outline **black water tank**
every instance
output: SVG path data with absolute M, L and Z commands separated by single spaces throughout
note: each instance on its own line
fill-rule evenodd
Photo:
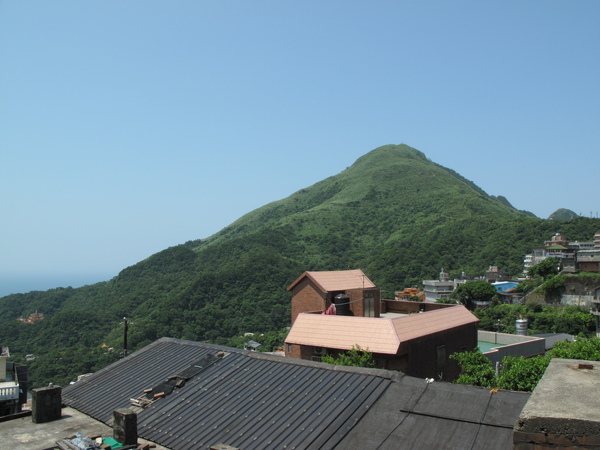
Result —
M 339 294 L 334 297 L 334 302 L 336 306 L 336 315 L 348 316 L 352 315 L 350 308 L 350 297 L 345 294 Z

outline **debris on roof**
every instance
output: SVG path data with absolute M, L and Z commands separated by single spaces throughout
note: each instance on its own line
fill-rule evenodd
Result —
M 210 448 L 220 444 L 246 450 L 276 448 L 360 449 L 371 448 L 397 448 L 398 441 L 413 449 L 450 448 L 472 448 L 505 449 L 512 440 L 512 427 L 530 394 L 501 391 L 493 394 L 484 389 L 439 382 L 428 384 L 425 380 L 386 370 L 336 366 L 195 342 L 163 338 L 63 390 L 63 403 L 106 423 L 110 422 L 113 410 L 129 406 L 129 399 L 151 386 L 156 386 L 173 374 L 179 374 L 204 357 L 223 350 L 228 356 L 219 359 L 164 397 L 137 411 L 138 436 L 174 450 Z

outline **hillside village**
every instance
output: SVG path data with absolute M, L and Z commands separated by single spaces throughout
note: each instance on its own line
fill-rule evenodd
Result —
M 0 359 L 0 414 L 8 428 L 12 422 L 61 425 L 63 403 L 80 415 L 93 417 L 92 426 L 103 423 L 114 428 L 102 432 L 131 444 L 133 448 L 209 448 L 222 449 L 299 447 L 316 448 L 394 448 L 400 441 L 411 444 L 405 448 L 441 448 L 440 439 L 448 440 L 448 448 L 594 448 L 600 445 L 600 420 L 593 402 L 581 397 L 581 383 L 600 386 L 600 362 L 553 360 L 539 386 L 553 386 L 557 383 L 577 401 L 577 407 L 563 408 L 564 396 L 541 387 L 532 394 L 493 390 L 452 384 L 462 371 L 452 354 L 478 349 L 501 372 L 503 357 L 544 355 L 559 339 L 574 339 L 568 335 L 529 336 L 526 320 L 517 320 L 515 335 L 479 330 L 479 320 L 468 307 L 489 307 L 489 301 L 465 305 L 450 301 L 456 288 L 470 281 L 485 281 L 493 286 L 501 303 L 525 302 L 525 298 L 513 291 L 520 280 L 512 280 L 497 267 L 491 265 L 482 278 L 470 279 L 464 274 L 453 281 L 442 268 L 439 280 L 423 280 L 424 289 L 408 288 L 397 292 L 394 299 L 383 299 L 379 288 L 361 269 L 304 272 L 286 288 L 291 292 L 291 326 L 280 354 L 261 354 L 258 342 L 247 341 L 245 351 L 189 341 L 162 339 L 93 374 L 88 374 L 70 386 L 33 389 L 33 404 L 27 409 L 27 367 L 10 362 L 9 348 L 3 347 Z M 568 242 L 558 233 L 525 257 L 524 274 L 546 258 L 557 258 L 557 273 L 600 272 L 600 232 L 596 234 L 593 242 Z M 373 369 L 333 366 L 320 362 L 325 355 L 335 357 L 354 349 L 366 349 L 373 355 Z M 599 320 L 600 283 L 579 300 Z M 72 448 L 78 437 L 58 439 L 54 448 Z M 161 411 L 177 406 L 180 411 L 171 419 Z M 436 427 L 433 435 L 420 432 L 423 427 Z M 209 434 L 204 431 L 203 423 L 214 423 Z M 548 408 L 548 402 L 556 407 L 558 418 Z M 181 421 L 199 426 L 177 426 Z M 36 312 L 33 322 L 44 318 Z M 563 425 L 568 421 L 571 425 L 567 432 Z M 264 416 L 271 418 L 261 425 Z

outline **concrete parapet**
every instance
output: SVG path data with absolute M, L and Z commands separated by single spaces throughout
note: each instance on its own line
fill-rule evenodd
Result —
M 596 395 L 600 386 L 600 362 L 559 359 L 553 359 L 523 410 L 515 425 L 513 437 L 514 448 L 525 449 L 588 448 L 600 448 L 600 411 L 597 407 Z

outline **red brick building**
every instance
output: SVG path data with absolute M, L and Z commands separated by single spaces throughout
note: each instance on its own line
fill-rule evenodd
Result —
M 392 370 L 398 370 L 414 377 L 453 380 L 459 376 L 459 367 L 455 361 L 448 358 L 455 352 L 473 350 L 477 345 L 477 331 L 479 320 L 463 306 L 458 305 L 434 310 L 391 318 L 377 318 L 314 314 L 306 313 L 298 314 L 285 342 L 285 354 L 290 357 L 308 360 L 319 360 L 325 354 L 335 355 L 351 349 L 356 345 L 371 352 L 378 366 Z
M 343 310 L 349 309 L 348 315 L 363 317 L 380 317 L 380 291 L 370 279 L 360 270 L 347 270 L 343 271 L 319 271 L 305 272 L 286 289 L 292 292 L 292 325 L 300 313 L 311 312 L 322 312 L 328 309 L 332 303 L 336 302 L 335 298 L 341 295 L 343 300 L 336 305 L 338 314 L 344 314 Z

